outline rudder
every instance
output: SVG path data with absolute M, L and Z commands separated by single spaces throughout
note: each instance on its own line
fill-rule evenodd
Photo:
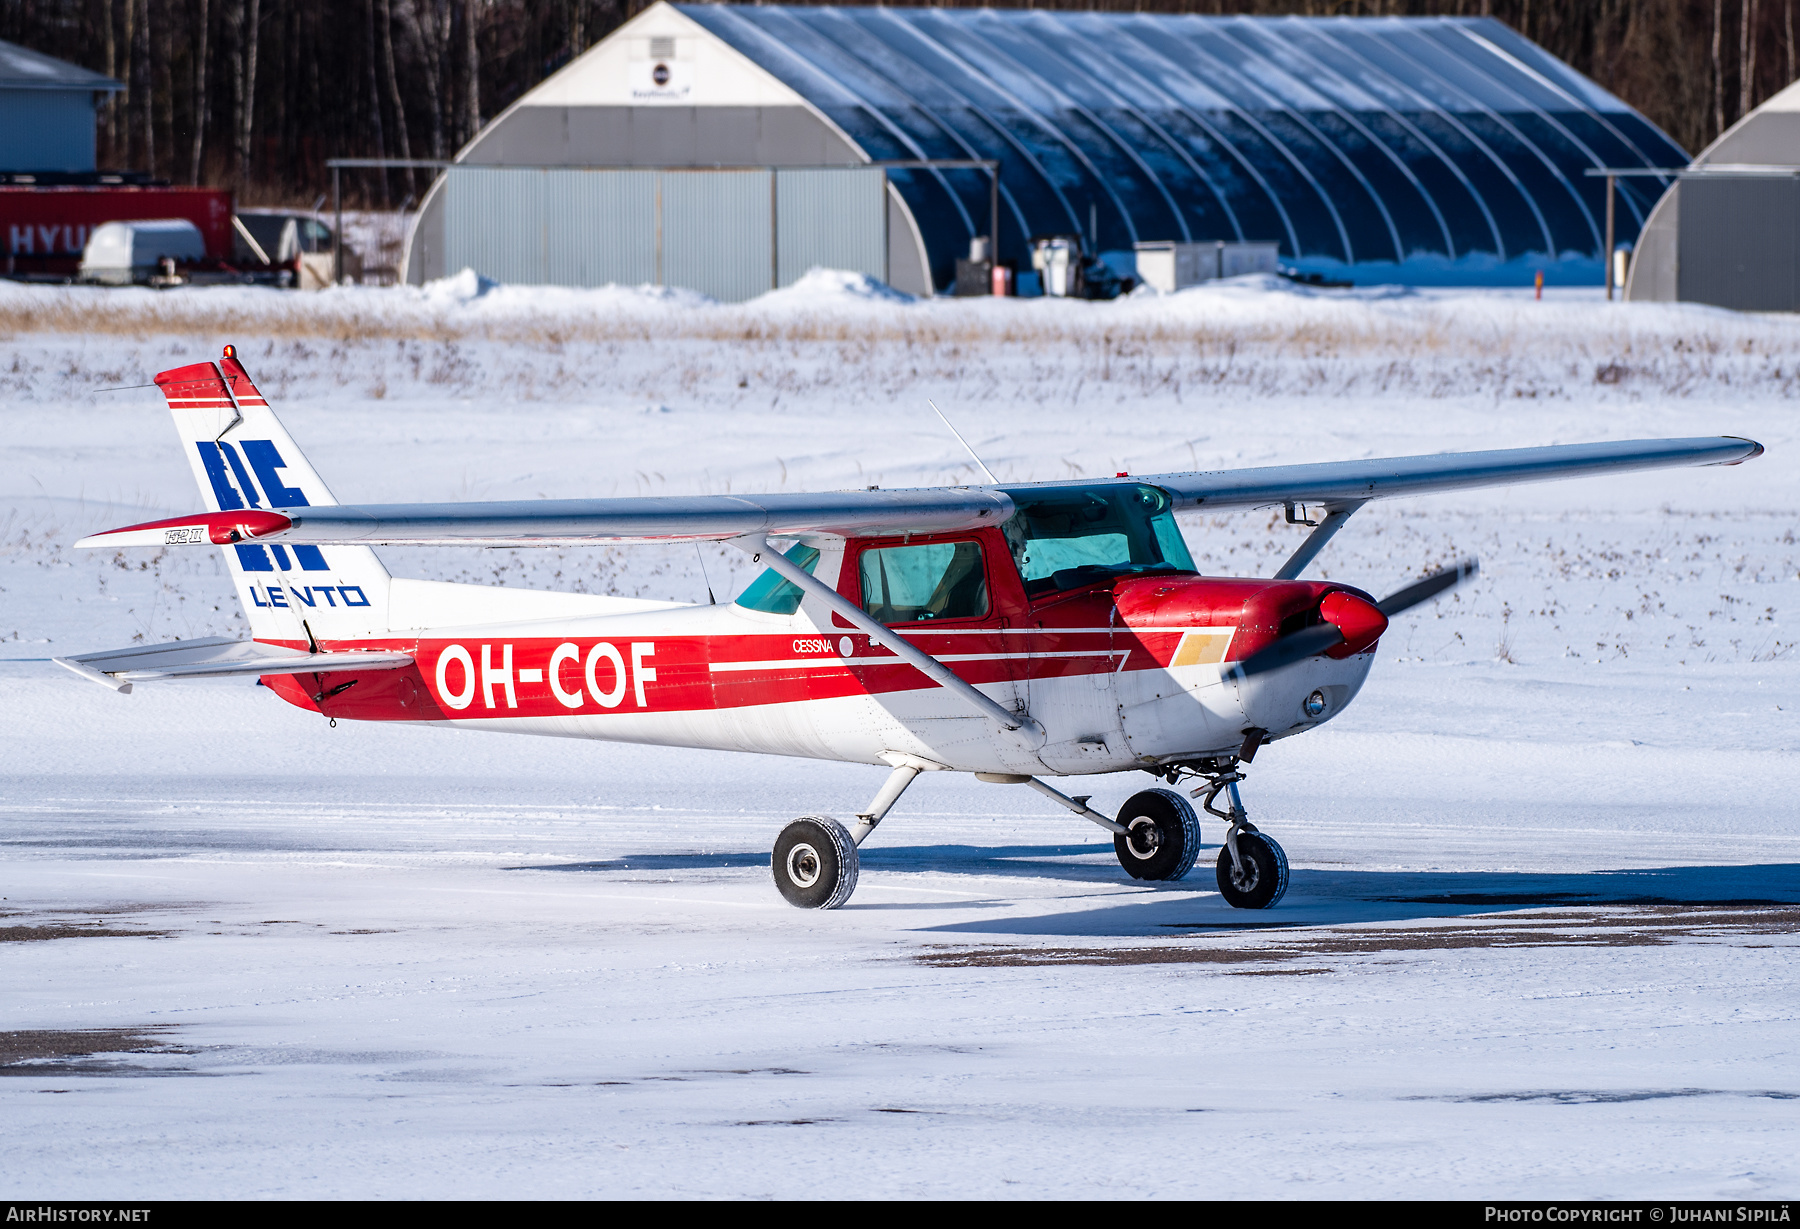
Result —
M 294 508 L 338 503 L 238 361 L 233 347 L 227 346 L 220 361 L 195 364 L 157 374 L 155 382 L 165 395 L 204 501 L 210 511 Z M 370 547 L 242 543 L 221 548 L 255 639 L 298 646 L 380 634 L 388 631 L 389 573 Z

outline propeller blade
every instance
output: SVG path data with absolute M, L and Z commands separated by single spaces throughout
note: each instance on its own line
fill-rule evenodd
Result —
M 1260 649 L 1236 664 L 1234 675 L 1244 678 L 1274 670 L 1309 657 L 1324 654 L 1350 639 L 1338 624 L 1344 623 L 1358 639 L 1351 641 L 1359 652 L 1384 632 L 1387 620 L 1412 607 L 1433 598 L 1479 572 L 1476 558 L 1468 558 L 1395 592 L 1371 608 L 1365 600 L 1343 592 L 1328 594 L 1320 608 L 1327 621 L 1289 634 Z M 1373 618 L 1375 610 L 1383 617 L 1378 621 Z
M 1236 671 L 1240 676 L 1248 677 L 1282 667 L 1307 657 L 1322 654 L 1343 641 L 1343 633 L 1334 625 L 1325 623 L 1303 629 L 1280 638 L 1237 663 Z
M 1460 561 L 1453 567 L 1441 570 L 1380 600 L 1377 608 L 1389 619 L 1410 608 L 1433 598 L 1478 573 L 1479 561 L 1472 557 Z

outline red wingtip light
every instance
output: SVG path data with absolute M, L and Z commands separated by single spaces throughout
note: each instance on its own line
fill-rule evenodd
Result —
M 226 344 L 223 349 L 223 357 L 227 359 L 233 359 L 236 357 L 235 352 L 235 346 L 231 344 Z
M 1389 620 L 1375 605 L 1362 598 L 1348 592 L 1338 591 L 1326 595 L 1320 606 L 1320 613 L 1325 620 L 1338 628 L 1344 639 L 1342 644 L 1334 647 L 1328 655 L 1338 659 L 1365 651 L 1377 641 L 1389 625 Z

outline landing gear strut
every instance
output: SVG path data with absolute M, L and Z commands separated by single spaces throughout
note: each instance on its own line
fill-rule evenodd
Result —
M 827 816 L 805 816 L 787 825 L 778 836 L 773 852 L 771 867 L 776 886 L 788 903 L 801 908 L 834 909 L 846 904 L 856 887 L 860 868 L 858 849 L 922 769 L 918 762 L 898 764 L 866 810 L 858 814 L 852 829 Z
M 1203 794 L 1202 809 L 1226 821 L 1228 826 L 1225 842 L 1218 859 L 1216 872 L 1219 889 L 1226 902 L 1236 908 L 1259 909 L 1271 908 L 1285 895 L 1289 874 L 1285 853 L 1277 842 L 1261 832 L 1249 821 L 1236 786 L 1245 778 L 1231 760 L 1224 767 L 1209 767 L 1198 774 L 1207 777 L 1207 784 L 1193 791 L 1195 798 Z M 1228 809 L 1222 810 L 1214 804 L 1221 792 L 1227 796 Z

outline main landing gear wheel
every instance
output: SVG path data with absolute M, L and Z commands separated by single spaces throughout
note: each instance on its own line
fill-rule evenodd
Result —
M 1243 865 L 1241 873 L 1233 860 L 1229 846 L 1221 849 L 1217 865 L 1217 884 L 1226 902 L 1235 908 L 1264 909 L 1272 907 L 1283 897 L 1288 885 L 1289 870 L 1285 853 L 1277 842 L 1261 833 L 1240 830 L 1236 837 L 1237 850 Z
M 1158 881 L 1178 881 L 1192 869 L 1201 844 L 1199 820 L 1188 800 L 1172 790 L 1158 788 L 1140 792 L 1129 799 L 1119 813 L 1117 822 L 1127 828 L 1127 833 L 1115 835 L 1115 852 L 1122 867 L 1135 879 Z
M 835 909 L 847 902 L 856 887 L 859 870 L 858 850 L 848 831 L 837 820 L 822 816 L 807 816 L 788 824 L 780 833 L 773 849 L 772 870 L 776 886 L 787 902 L 799 908 Z

